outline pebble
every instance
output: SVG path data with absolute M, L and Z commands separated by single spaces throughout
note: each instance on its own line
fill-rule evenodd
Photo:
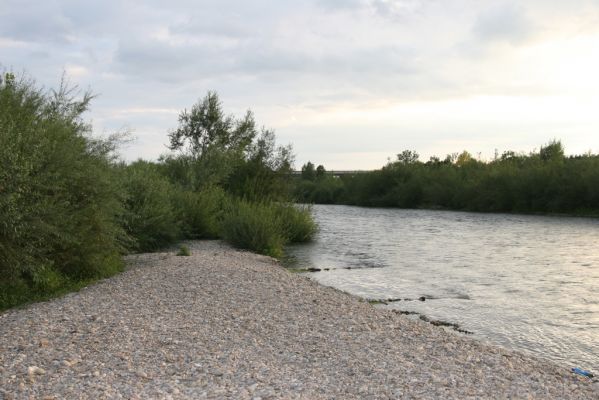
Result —
M 0 347 L 0 398 L 83 398 L 263 399 L 278 398 L 328 399 L 385 398 L 498 398 L 597 399 L 597 383 L 573 375 L 566 369 L 549 362 L 495 347 L 392 312 L 374 307 L 363 300 L 318 284 L 307 277 L 290 273 L 271 258 L 233 249 L 219 241 L 185 242 L 192 252 L 191 257 L 176 257 L 176 249 L 167 252 L 127 256 L 128 268 L 126 272 L 58 299 L 0 313 L 0 338 Z
M 28 374 L 31 375 L 43 375 L 47 372 L 45 370 L 36 366 L 29 366 L 28 369 Z

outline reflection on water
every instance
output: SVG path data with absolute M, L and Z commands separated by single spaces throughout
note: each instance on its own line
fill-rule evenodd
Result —
M 431 318 L 457 323 L 480 338 L 553 360 L 567 367 L 576 366 L 599 370 L 599 219 L 549 217 L 415 210 L 385 209 L 316 205 L 313 210 L 321 229 L 314 243 L 291 247 L 289 251 L 295 268 L 312 267 L 331 270 L 311 273 L 311 277 L 322 283 L 370 299 L 413 298 L 426 297 L 426 301 L 394 302 L 386 306 L 421 313 Z

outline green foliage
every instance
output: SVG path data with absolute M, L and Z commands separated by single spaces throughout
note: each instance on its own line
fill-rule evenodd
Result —
M 245 159 L 238 163 L 237 167 L 223 186 L 232 195 L 252 201 L 288 201 L 290 189 L 288 177 L 291 171 L 291 166 L 293 158 L 291 146 L 276 146 L 274 132 L 267 130 L 263 130 L 255 142 L 248 148 Z
M 190 111 L 184 110 L 179 117 L 179 127 L 169 134 L 171 150 L 180 150 L 179 156 L 162 157 L 163 171 L 186 189 L 197 191 L 216 186 L 224 188 L 228 193 L 254 201 L 273 200 L 286 200 L 289 196 L 289 187 L 287 177 L 290 172 L 293 161 L 291 146 L 276 146 L 274 132 L 266 129 L 258 131 L 252 112 L 248 110 L 243 118 L 239 119 L 226 115 L 217 94 L 210 91 L 202 100 L 193 105 Z
M 122 167 L 123 179 L 123 185 L 126 191 L 125 210 L 123 218 L 123 224 L 127 232 L 133 239 L 130 249 L 143 252 L 157 250 L 171 244 L 180 237 L 180 225 L 174 210 L 172 199 L 175 193 L 174 186 L 162 175 L 158 171 L 157 167 L 153 164 L 140 160 L 128 166 Z
M 258 134 L 253 114 L 249 110 L 242 119 L 236 119 L 232 116 L 225 115 L 222 105 L 217 93 L 209 91 L 205 98 L 193 105 L 190 111 L 185 110 L 179 114 L 179 125 L 177 129 L 169 133 L 170 149 L 181 151 L 181 155 L 186 163 L 191 169 L 187 175 L 191 182 L 186 182 L 185 186 L 194 190 L 200 190 L 207 187 L 223 184 L 241 162 L 245 160 L 246 156 Z
M 179 190 L 174 194 L 173 201 L 176 215 L 182 229 L 183 237 L 191 239 L 214 239 L 220 237 L 220 226 L 224 207 L 226 203 L 226 195 L 222 188 L 216 187 L 209 187 L 200 192 L 196 192 L 185 190 Z
M 188 247 L 184 245 L 181 245 L 176 255 L 179 256 L 189 256 L 191 255 L 190 251 Z
M 109 276 L 121 270 L 123 265 L 121 257 L 126 250 L 149 251 L 164 247 L 182 238 L 223 238 L 238 246 L 274 256 L 281 256 L 284 245 L 290 241 L 306 241 L 312 237 L 315 228 L 308 209 L 297 209 L 289 205 L 289 176 L 293 159 L 291 147 L 276 146 L 274 132 L 263 129 L 258 133 L 251 111 L 239 120 L 225 115 L 217 95 L 209 92 L 205 99 L 180 115 L 178 129 L 170 134 L 171 148 L 181 150 L 180 154 L 163 157 L 158 163 L 138 161 L 130 165 L 118 164 L 114 151 L 120 140 L 118 136 L 97 140 L 90 136 L 91 126 L 81 118 L 93 96 L 87 93 L 77 99 L 77 92 L 63 84 L 58 91 L 47 93 L 35 88 L 34 83 L 6 74 L 0 85 L 0 309 L 77 289 L 96 279 Z
M 277 257 L 282 255 L 284 245 L 290 241 L 305 241 L 311 238 L 315 229 L 308 209 L 295 209 L 289 205 L 290 193 L 289 175 L 293 161 L 291 146 L 277 146 L 274 133 L 268 129 L 257 130 L 253 115 L 249 110 L 241 120 L 226 115 L 216 93 L 209 92 L 205 98 L 180 114 L 178 128 L 169 134 L 171 149 L 181 151 L 180 155 L 163 157 L 158 165 L 160 172 L 180 188 L 172 200 L 185 238 L 212 238 L 221 237 L 234 245 Z
M 466 151 L 449 155 L 442 161 L 437 157 L 433 157 L 426 163 L 419 162 L 415 151 L 405 151 L 399 154 L 396 162 L 391 162 L 379 170 L 336 179 L 330 178 L 320 182 L 306 179 L 295 180 L 294 191 L 297 201 L 309 203 L 337 203 L 367 206 L 415 208 L 435 208 L 498 212 L 599 214 L 599 155 L 589 154 L 566 157 L 561 142 L 553 140 L 536 152 L 524 155 L 509 150 L 489 162 L 479 161 Z
M 121 269 L 120 256 L 126 236 L 118 221 L 123 212 L 121 187 L 113 183 L 117 181 L 113 155 L 116 139 L 99 140 L 90 138 L 91 127 L 81 118 L 93 96 L 87 93 L 76 99 L 77 92 L 63 84 L 56 92 L 44 93 L 31 82 L 11 76 L 6 76 L 0 88 L 0 204 L 0 287 L 16 287 L 8 296 L 3 293 L 0 308 L 17 301 L 33 291 L 46 292 L 57 291 L 66 280 L 82 280 L 107 276 Z
M 403 164 L 413 164 L 417 162 L 419 158 L 419 154 L 415 151 L 409 150 L 405 150 L 401 153 L 397 154 L 397 162 Z
M 563 161 L 564 157 L 564 150 L 561 142 L 556 140 L 552 140 L 546 145 L 541 147 L 539 154 L 540 158 L 544 161 L 549 161 L 558 162 Z
M 316 179 L 322 179 L 325 177 L 326 171 L 325 167 L 322 165 L 318 165 L 317 169 L 316 167 L 316 171 L 315 175 Z
M 314 181 L 308 180 L 300 180 L 295 182 L 293 194 L 295 198 L 304 203 L 331 204 L 337 202 L 342 196 L 346 187 L 341 179 L 329 175 L 325 175 L 324 177 Z
M 311 241 L 317 230 L 317 227 L 312 217 L 310 206 L 298 206 L 287 203 L 282 203 L 270 206 L 274 207 L 282 224 L 284 235 L 287 241 L 294 243 L 308 242 Z
M 225 212 L 222 224 L 222 233 L 225 240 L 237 247 L 251 250 L 256 252 L 274 257 L 281 257 L 283 254 L 283 249 L 287 241 L 285 231 L 281 217 L 271 204 L 259 203 L 253 203 L 243 200 L 237 200 L 230 203 Z
M 209 92 L 203 100 L 193 105 L 190 111 L 184 110 L 179 116 L 179 127 L 169 134 L 170 146 L 172 150 L 186 149 L 191 155 L 197 158 L 204 158 L 209 151 L 216 149 L 242 152 L 251 144 L 257 133 L 253 116 L 249 110 L 242 119 L 236 120 L 231 116 L 226 116 L 219 98 L 217 92 Z
M 313 163 L 309 161 L 301 167 L 301 178 L 304 180 L 312 181 L 316 178 L 315 168 Z
M 222 235 L 225 240 L 238 247 L 279 258 L 283 255 L 285 245 L 292 242 L 306 242 L 311 240 L 316 231 L 316 226 L 311 216 L 311 210 L 307 207 L 300 207 L 283 203 L 265 203 L 251 202 L 244 200 L 231 200 L 226 208 L 222 224 Z

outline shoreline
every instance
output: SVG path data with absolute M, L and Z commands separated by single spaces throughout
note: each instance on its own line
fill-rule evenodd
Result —
M 127 256 L 129 267 L 125 272 L 63 297 L 3 312 L 0 317 L 0 399 L 31 397 L 44 398 L 82 397 L 87 398 L 283 398 L 490 398 L 503 397 L 564 398 L 597 398 L 599 383 L 576 375 L 551 362 L 482 342 L 369 304 L 366 300 L 317 283 L 308 277 L 291 273 L 271 258 L 233 249 L 219 241 L 187 242 L 192 253 L 190 257 L 176 257 L 175 251 Z

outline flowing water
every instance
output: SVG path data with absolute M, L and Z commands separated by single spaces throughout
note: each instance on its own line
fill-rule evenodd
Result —
M 312 210 L 321 230 L 312 244 L 294 246 L 289 249 L 291 264 L 296 268 L 330 269 L 308 274 L 318 282 L 370 299 L 403 299 L 383 306 L 418 313 L 432 319 L 456 323 L 475 336 L 506 347 L 513 348 L 552 360 L 566 367 L 581 367 L 599 372 L 599 219 L 552 217 L 419 210 L 385 209 L 316 205 Z

